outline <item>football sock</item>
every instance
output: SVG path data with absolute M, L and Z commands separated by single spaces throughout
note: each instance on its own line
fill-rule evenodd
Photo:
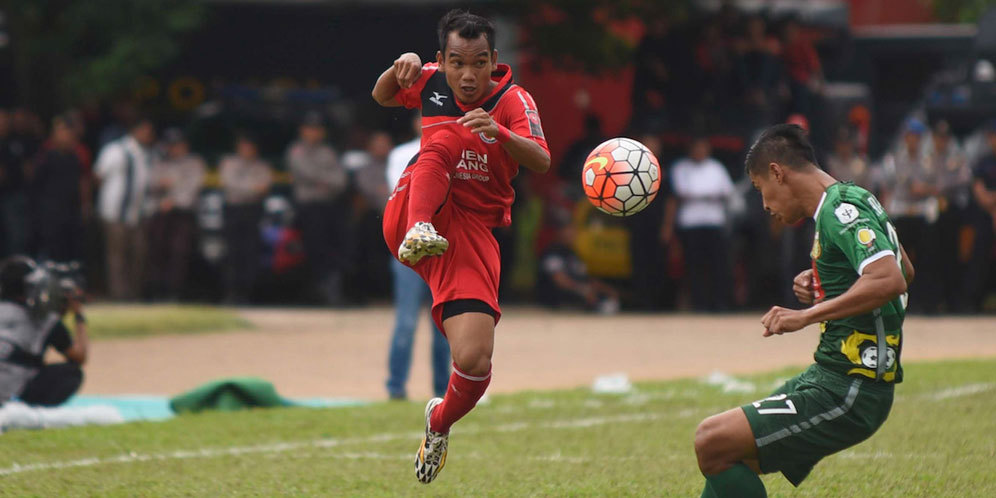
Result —
M 706 485 L 701 496 L 705 498 L 724 498 L 728 497 L 747 498 L 767 498 L 766 490 L 759 476 L 745 464 L 739 463 L 718 474 L 706 477 Z
M 408 217 L 409 228 L 418 222 L 431 222 L 432 218 L 445 202 L 448 195 L 452 173 L 455 168 L 455 159 L 451 151 L 438 140 L 434 140 L 423 147 L 415 164 L 411 169 Z M 438 135 L 448 135 L 443 131 Z
M 484 394 L 491 380 L 491 372 L 482 377 L 471 376 L 463 372 L 454 364 L 448 388 L 442 403 L 435 408 L 430 418 L 430 428 L 434 431 L 448 434 L 451 425 L 471 411 L 479 400 Z

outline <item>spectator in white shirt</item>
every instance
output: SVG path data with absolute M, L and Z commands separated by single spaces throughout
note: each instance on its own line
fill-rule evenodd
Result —
M 670 199 L 667 205 L 662 237 L 665 242 L 671 242 L 677 234 L 685 258 L 686 276 L 691 292 L 691 306 L 696 311 L 722 311 L 728 308 L 731 298 L 731 274 L 729 258 L 730 245 L 725 229 L 727 222 L 727 204 L 734 191 L 733 183 L 725 167 L 710 156 L 711 150 L 707 137 L 696 137 L 691 141 L 688 157 L 681 159 L 674 164 L 670 174 L 674 196 Z
M 152 156 L 147 149 L 155 140 L 155 126 L 150 119 L 139 119 L 131 127 L 128 134 L 104 146 L 100 153 L 96 164 L 95 173 L 100 182 L 98 210 L 100 218 L 103 223 L 106 240 L 108 288 L 111 298 L 121 300 L 137 299 L 142 291 L 146 245 L 141 226 Z

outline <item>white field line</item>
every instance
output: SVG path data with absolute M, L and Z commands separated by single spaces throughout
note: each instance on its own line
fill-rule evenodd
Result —
M 845 459 L 871 460 L 886 459 L 913 459 L 918 460 L 925 459 L 940 458 L 947 459 L 951 456 L 938 453 L 895 453 L 884 451 L 867 452 L 853 451 L 846 451 L 839 454 L 839 457 Z
M 972 395 L 988 391 L 996 388 L 996 383 L 974 383 L 951 388 L 945 389 L 933 393 L 928 397 L 935 401 L 939 401 L 947 399 Z
M 28 472 L 74 468 L 111 464 L 124 464 L 138 462 L 178 460 L 259 454 L 291 453 L 295 454 L 311 449 L 326 449 L 345 445 L 379 443 L 400 440 L 418 440 L 424 433 L 418 432 L 384 433 L 360 438 L 322 439 L 307 441 L 286 442 L 219 448 L 205 448 L 157 453 L 143 454 L 134 452 L 112 457 L 93 457 L 74 460 L 20 464 L 15 463 L 7 468 L 0 468 L 0 477 Z M 521 423 L 511 423 L 488 428 L 482 427 L 468 427 L 458 430 L 459 434 L 477 434 L 491 431 L 504 432 L 517 432 L 529 429 L 577 429 L 612 424 L 645 422 L 678 417 L 687 417 L 695 414 L 696 410 L 684 410 L 674 413 L 658 413 L 636 414 L 571 419 L 539 424 Z M 381 458 L 380 454 L 358 453 L 342 453 L 343 458 Z M 392 455 L 383 458 L 394 458 Z
M 258 454 L 298 453 L 308 449 L 326 449 L 345 445 L 379 443 L 400 440 L 416 440 L 422 436 L 421 432 L 385 433 L 359 438 L 325 439 L 218 448 L 205 448 L 158 453 L 142 454 L 134 452 L 112 457 L 95 457 L 73 460 L 24 464 L 15 463 L 8 467 L 0 469 L 0 477 L 29 472 L 138 462 L 212 458 Z M 703 410 L 686 409 L 673 413 L 648 413 L 572 419 L 536 424 L 522 422 L 505 424 L 489 428 L 467 427 L 458 431 L 462 434 L 476 434 L 488 431 L 508 433 L 521 431 L 533 428 L 542 429 L 578 429 L 618 423 L 635 423 L 655 421 L 670 417 L 687 417 L 695 415 Z M 971 395 L 996 389 L 996 383 L 976 383 L 940 390 L 925 396 L 935 401 Z M 374 453 L 346 453 L 330 455 L 335 458 L 354 459 L 404 459 L 408 456 L 385 455 Z M 918 457 L 924 455 L 896 455 L 884 452 L 870 453 L 843 453 L 842 458 L 878 459 L 900 457 Z M 579 457 L 564 457 L 557 454 L 544 457 L 534 457 L 535 460 L 574 463 L 588 463 L 586 459 Z

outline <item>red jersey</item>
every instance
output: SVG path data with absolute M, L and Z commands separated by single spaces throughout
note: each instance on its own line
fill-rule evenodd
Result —
M 423 66 L 420 76 L 410 88 L 400 90 L 394 98 L 407 108 L 419 108 L 422 113 L 422 146 L 434 134 L 442 130 L 449 130 L 455 133 L 461 143 L 452 145 L 461 147 L 451 185 L 451 200 L 462 208 L 477 213 L 488 226 L 508 226 L 511 221 L 511 206 L 515 196 L 510 182 L 518 172 L 519 165 L 496 139 L 489 138 L 482 133 L 476 136 L 456 121 L 467 112 L 480 107 L 490 114 L 493 120 L 518 135 L 533 140 L 549 153 L 536 104 L 528 92 L 513 82 L 511 68 L 504 64 L 499 64 L 491 79 L 497 83 L 493 90 L 478 102 L 466 106 L 454 97 L 436 63 L 428 63 Z

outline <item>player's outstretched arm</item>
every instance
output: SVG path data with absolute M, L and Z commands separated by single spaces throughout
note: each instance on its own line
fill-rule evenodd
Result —
M 480 108 L 468 112 L 457 121 L 475 134 L 482 133 L 490 138 L 496 138 L 514 160 L 524 167 L 538 173 L 545 173 L 550 170 L 551 160 L 549 153 L 536 142 L 526 137 L 521 136 L 494 121 L 489 113 Z
M 846 292 L 835 298 L 822 302 L 803 310 L 793 310 L 775 306 L 761 319 L 765 329 L 764 336 L 793 332 L 813 323 L 844 318 L 864 314 L 881 307 L 907 291 L 907 282 L 893 258 L 882 258 L 865 266 L 862 274 Z
M 421 73 L 422 63 L 417 54 L 409 52 L 401 55 L 392 65 L 380 75 L 372 91 L 372 96 L 376 102 L 385 107 L 396 107 L 402 104 L 395 98 L 399 90 L 403 88 L 409 88 L 417 80 Z

